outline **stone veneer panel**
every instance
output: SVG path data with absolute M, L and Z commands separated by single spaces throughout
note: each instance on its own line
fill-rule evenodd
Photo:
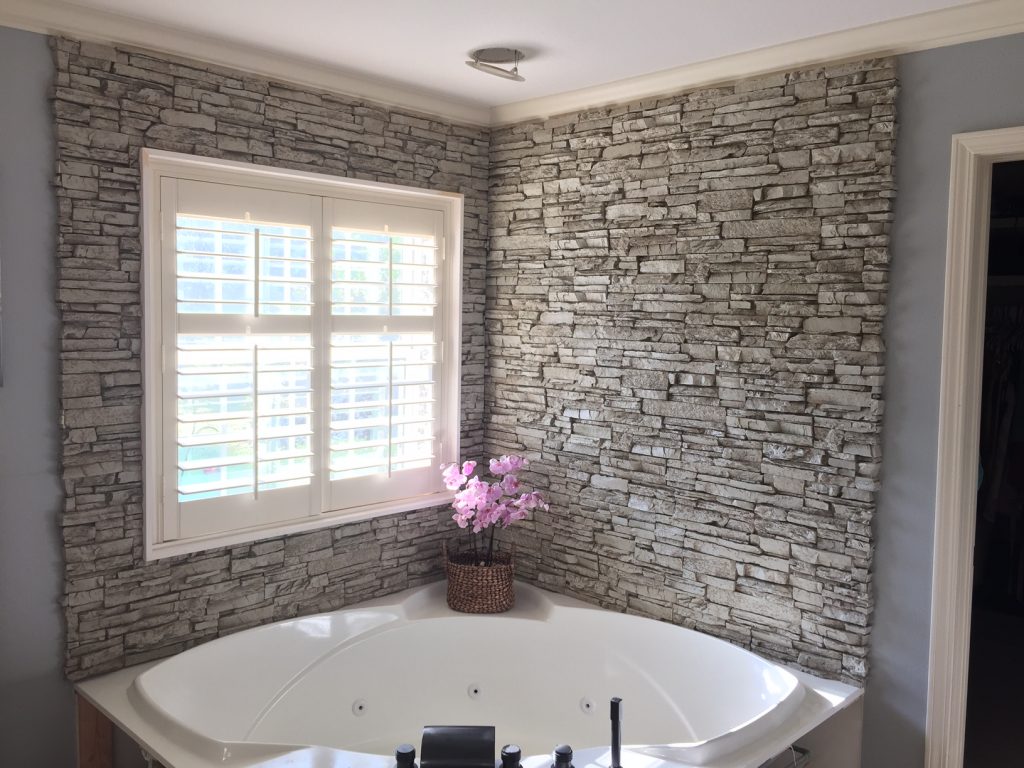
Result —
M 487 226 L 488 132 L 159 54 L 56 38 L 53 43 L 56 66 L 54 105 L 58 139 L 59 263 L 58 301 L 61 318 L 62 457 L 66 502 L 61 521 L 65 551 L 66 673 L 75 679 L 176 652 L 213 637 L 277 619 L 329 609 L 438 578 L 441 539 L 450 524 L 444 511 L 434 509 L 148 563 L 143 560 L 141 458 L 140 194 L 139 149 L 147 147 L 463 193 L 465 197 L 465 253 L 463 323 L 463 449 L 473 456 L 481 452 L 484 373 L 484 275 Z
M 459 192 L 466 195 L 463 455 L 523 449 L 534 458 L 534 478 L 550 490 L 554 508 L 519 529 L 521 573 L 539 584 L 613 607 L 692 626 L 826 675 L 862 683 L 870 620 L 871 516 L 879 466 L 882 366 L 880 333 L 886 292 L 896 80 L 891 59 L 826 67 L 487 132 L 163 55 L 56 39 L 61 342 L 67 641 L 66 670 L 73 679 L 166 655 L 225 633 L 282 618 L 332 608 L 435 579 L 448 514 L 431 510 L 144 564 L 141 538 L 139 149 L 144 146 Z M 485 399 L 484 275 L 487 266 L 487 386 Z
M 603 605 L 690 626 L 824 675 L 863 683 L 871 614 L 872 517 L 880 464 L 883 362 L 881 333 L 886 299 L 889 226 L 892 218 L 895 64 L 887 58 L 779 74 L 671 97 L 513 126 L 492 132 L 486 317 L 488 350 L 485 447 L 489 453 L 523 450 L 534 459 L 532 479 L 550 490 L 553 511 L 525 524 L 519 531 L 521 574 L 538 583 Z

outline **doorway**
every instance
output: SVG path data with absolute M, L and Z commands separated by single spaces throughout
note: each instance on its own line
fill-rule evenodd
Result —
M 991 178 L 986 300 L 979 437 L 979 473 L 976 512 L 964 768 L 1018 764 L 1024 743 L 1018 727 L 1024 720 L 1024 701 L 1012 693 L 1024 685 L 1024 161 L 994 163 Z
M 984 350 L 988 283 L 987 273 L 993 169 L 996 164 L 1024 161 L 1024 127 L 955 135 L 952 147 L 940 382 L 934 547 L 925 750 L 925 768 L 964 768 L 974 576 L 974 555 L 980 479 L 993 470 L 980 468 Z M 987 765 L 1007 764 L 1003 759 Z

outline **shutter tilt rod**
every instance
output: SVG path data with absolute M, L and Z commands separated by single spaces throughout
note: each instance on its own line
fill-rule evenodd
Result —
M 259 499 L 259 410 L 258 406 L 259 390 L 259 373 L 258 342 L 254 342 L 252 347 L 253 415 L 253 439 L 252 443 L 253 449 L 253 489 L 254 499 Z
M 260 230 L 258 227 L 254 229 L 254 317 L 260 317 L 260 272 L 261 266 L 260 243 Z

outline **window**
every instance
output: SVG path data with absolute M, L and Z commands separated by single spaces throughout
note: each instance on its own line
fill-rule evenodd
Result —
M 145 258 L 144 262 L 146 557 L 161 557 L 443 503 L 451 498 L 439 478 L 438 465 L 458 458 L 461 197 L 146 150 L 144 157 Z

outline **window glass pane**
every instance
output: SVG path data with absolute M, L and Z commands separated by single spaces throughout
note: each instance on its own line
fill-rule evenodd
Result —
M 334 227 L 332 233 L 332 315 L 370 315 L 433 316 L 437 303 L 438 256 L 434 237 L 389 235 L 385 233 L 363 233 Z
M 392 335 L 393 343 L 392 349 L 394 361 L 399 364 L 422 363 L 434 364 L 435 360 L 435 346 L 432 333 L 421 333 L 419 334 Z
M 436 249 L 433 247 L 413 247 L 394 244 L 392 263 L 406 265 L 436 265 Z
M 432 401 L 433 397 L 433 385 L 429 384 L 412 386 L 392 386 L 392 400 L 397 403 L 419 403 Z
M 368 282 L 358 283 L 351 283 L 335 281 L 332 287 L 332 301 L 334 314 L 373 315 L 388 315 L 388 285 Z
M 356 426 L 370 426 L 380 424 L 387 425 L 387 406 L 339 405 L 335 406 L 332 402 L 331 420 L 330 425 L 332 429 L 343 429 Z
M 389 263 L 389 238 L 385 236 L 379 236 L 379 241 L 369 242 L 347 240 L 337 234 L 337 229 L 332 239 L 332 260 L 360 264 Z
M 352 367 L 340 365 L 332 367 L 331 376 L 331 384 L 333 388 L 366 387 L 376 385 L 386 385 L 389 380 L 388 368 L 386 364 L 382 366 L 361 366 L 357 365 Z
M 332 406 L 343 407 L 374 405 L 387 403 L 387 386 L 378 387 L 341 387 L 333 388 L 331 400 Z
M 178 408 L 178 416 L 181 421 L 207 421 L 213 418 L 228 418 L 251 413 L 253 406 L 253 398 L 249 396 L 205 397 L 195 397 L 179 395 Z
M 248 464 L 198 470 L 179 471 L 179 502 L 187 502 L 252 492 L 253 477 L 252 463 Z
M 393 422 L 424 420 L 431 419 L 433 415 L 433 403 L 428 401 L 423 402 L 408 404 L 393 404 L 391 410 L 393 418 Z
M 176 219 L 177 311 L 182 314 L 291 315 L 310 315 L 312 307 L 312 232 L 310 227 L 262 222 L 245 222 L 179 214 Z
M 310 282 L 312 278 L 312 262 L 280 259 L 262 258 L 260 262 L 260 271 L 261 281 L 285 280 L 295 282 Z
M 242 257 L 201 254 L 179 253 L 177 259 L 178 276 L 212 277 L 216 276 L 251 279 L 252 260 Z
M 387 453 L 387 445 L 371 445 L 346 449 L 345 445 L 339 444 L 336 450 L 333 434 L 330 455 L 330 469 L 332 480 L 343 479 L 379 474 L 386 474 L 388 470 Z
M 364 243 L 368 243 L 387 244 L 390 239 L 389 235 L 381 233 L 363 232 L 338 228 L 334 228 L 332 235 L 333 239 L 341 241 L 354 241 Z
M 433 365 L 410 365 L 395 363 L 392 367 L 392 376 L 395 383 L 409 384 L 427 382 L 431 382 L 433 375 Z
M 432 267 L 406 266 L 396 265 L 391 269 L 395 284 L 416 285 L 425 285 L 434 286 L 436 283 L 436 268 Z
M 177 433 L 177 444 L 182 447 L 189 447 L 240 441 L 251 442 L 252 437 L 251 420 L 247 418 L 232 418 L 223 420 L 212 419 L 199 422 L 179 422 Z
M 177 354 L 177 444 L 179 501 L 185 502 L 216 497 L 309 483 L 312 476 L 312 352 L 310 335 L 247 335 L 179 334 Z
M 432 458 L 432 442 L 429 440 L 423 440 L 412 442 L 393 442 L 392 447 L 391 454 L 393 462 L 398 462 L 407 463 L 414 460 L 426 460 Z
M 393 423 L 391 434 L 393 440 L 398 441 L 416 441 L 428 439 L 432 436 L 433 425 L 431 421 L 421 421 L 417 422 Z
M 340 261 L 336 260 L 332 264 L 332 281 L 359 284 L 366 283 L 386 285 L 388 280 L 388 270 L 386 264 L 371 264 L 359 262 Z
M 331 339 L 331 402 L 330 467 L 332 480 L 392 472 L 428 465 L 434 458 L 437 423 L 434 393 L 436 372 L 434 337 L 429 333 L 359 335 L 335 333 Z
M 393 242 L 398 245 L 411 246 L 419 246 L 436 247 L 436 242 L 434 236 L 423 236 L 401 235 L 392 235 Z
M 257 426 L 258 458 L 257 474 L 260 491 L 309 483 L 312 476 L 313 401 L 312 388 L 313 353 L 310 335 L 285 336 L 263 337 L 258 346 Z
M 259 287 L 260 315 L 310 315 L 312 310 L 312 248 L 311 231 L 307 228 L 289 228 L 296 235 L 282 234 L 267 234 L 269 230 L 258 224 L 259 238 L 260 283 Z

